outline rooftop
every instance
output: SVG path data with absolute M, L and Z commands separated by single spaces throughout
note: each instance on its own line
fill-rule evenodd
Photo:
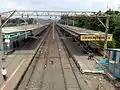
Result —
M 88 35 L 93 34 L 99 34 L 97 35 L 101 34 L 99 35 L 104 34 L 106 33 L 100 31 L 96 31 L 84 28 L 76 27 L 66 25 L 62 25 L 68 28 L 72 31 L 75 31 L 76 33 L 83 34 L 90 34 Z M 108 34 L 111 35 L 113 34 Z
M 36 25 L 30 24 L 32 25 L 28 25 L 24 26 L 26 25 L 16 26 L 6 27 L 2 28 L 2 32 L 7 34 L 10 33 L 18 32 L 28 30 L 34 30 L 36 28 L 44 26 L 40 24 L 41 25 L 35 24 Z M 44 25 L 46 25 L 45 23 Z

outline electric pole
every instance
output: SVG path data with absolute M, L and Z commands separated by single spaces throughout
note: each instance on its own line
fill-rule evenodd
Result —
M 68 20 L 68 16 L 67 19 L 67 26 L 69 24 Z
M 10 18 L 11 17 L 13 16 L 16 11 L 17 10 L 13 11 L 5 21 L 6 22 L 2 23 L 2 16 L 0 14 L 0 60 L 4 60 L 4 49 L 3 40 L 2 27 L 6 25 L 6 24 Z
M 73 21 L 73 27 L 75 24 L 74 19 Z
M 109 21 L 110 17 L 108 15 L 106 19 L 106 25 L 105 32 L 105 36 L 104 49 L 104 59 L 107 53 L 106 51 L 107 47 L 107 41 L 108 35 L 109 25 Z
M 3 41 L 2 28 L 2 18 L 0 14 L 0 60 L 2 60 L 4 54 L 3 51 Z

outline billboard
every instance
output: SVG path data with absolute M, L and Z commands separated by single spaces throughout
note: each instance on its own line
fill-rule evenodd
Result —
M 80 38 L 81 41 L 104 41 L 105 39 L 105 38 L 104 34 L 83 34 L 85 35 L 81 35 Z M 112 34 L 108 34 L 107 42 L 108 41 L 112 41 L 113 35 Z

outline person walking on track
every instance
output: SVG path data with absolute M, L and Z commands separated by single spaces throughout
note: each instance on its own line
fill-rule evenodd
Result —
M 3 67 L 2 70 L 3 79 L 6 81 L 7 77 L 6 74 L 7 76 L 7 72 L 6 68 Z

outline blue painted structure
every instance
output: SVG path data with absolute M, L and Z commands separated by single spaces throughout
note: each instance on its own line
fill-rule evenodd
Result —
M 3 41 L 4 51 L 3 49 L 4 53 L 7 53 L 14 50 L 16 48 L 18 48 L 21 40 L 24 40 L 30 37 L 32 38 L 33 37 L 40 33 L 46 28 L 47 28 L 49 24 L 45 25 L 41 25 L 43 26 L 39 27 L 32 29 L 28 30 L 24 31 L 26 30 L 21 31 L 23 30 L 14 32 L 7 33 L 3 33 Z
M 120 78 L 120 49 L 112 49 L 112 48 L 108 48 L 106 51 L 107 51 L 107 58 L 106 59 L 104 59 L 104 61 L 107 60 L 107 62 L 104 62 L 104 63 L 100 62 L 103 65 L 105 70 L 107 70 L 110 74 L 113 75 L 114 77 L 116 77 L 116 78 Z M 101 61 L 101 60 L 100 60 Z M 104 65 L 105 65 L 105 66 Z

